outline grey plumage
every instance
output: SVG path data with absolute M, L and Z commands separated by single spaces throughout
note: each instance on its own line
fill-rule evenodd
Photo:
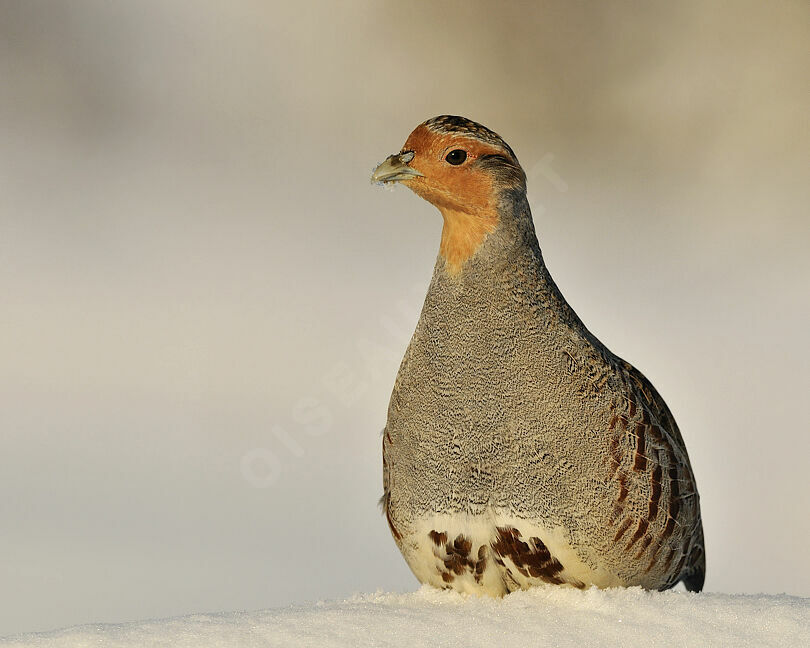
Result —
M 396 379 L 383 438 L 384 504 L 391 530 L 408 563 L 420 580 L 444 587 L 500 594 L 543 581 L 580 586 L 640 585 L 652 589 L 666 589 L 682 579 L 690 591 L 702 589 L 705 567 L 702 527 L 696 483 L 681 434 L 664 401 L 642 374 L 612 353 L 591 334 L 564 299 L 547 270 L 537 241 L 523 182 L 514 180 L 497 186 L 497 225 L 458 273 L 449 272 L 446 259 L 439 255 L 418 324 Z M 478 137 L 481 127 L 464 132 L 463 121 L 459 129 L 467 139 Z M 448 117 L 431 129 L 445 137 Z M 519 169 L 514 153 L 503 143 L 504 154 Z

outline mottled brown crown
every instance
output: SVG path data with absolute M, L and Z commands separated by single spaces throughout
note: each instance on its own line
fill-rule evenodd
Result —
M 497 133 L 478 123 L 464 117 L 451 115 L 441 115 L 428 120 L 423 124 L 432 131 L 441 134 L 451 134 L 456 133 L 470 136 L 503 149 L 517 162 L 517 159 L 512 149 Z
M 464 117 L 460 117 L 456 115 L 440 115 L 427 120 L 424 125 L 434 132 L 447 134 L 454 133 L 461 133 L 505 149 L 514 157 L 514 152 L 498 133 L 490 130 L 485 126 Z
M 501 188 L 516 188 L 525 192 L 526 184 L 526 176 L 513 150 L 498 134 L 482 125 L 464 117 L 449 115 L 443 115 L 428 120 L 421 125 L 436 135 L 454 135 L 474 139 L 494 149 L 494 152 L 481 156 L 476 162 L 479 167 L 487 169 Z

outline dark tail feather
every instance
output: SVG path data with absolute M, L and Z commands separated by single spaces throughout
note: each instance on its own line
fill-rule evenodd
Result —
M 698 592 L 702 591 L 704 584 L 706 567 L 704 541 L 702 526 L 701 524 L 696 534 L 695 541 L 692 546 L 685 566 L 681 574 L 681 579 L 688 591 L 694 592 Z
M 701 569 L 699 570 L 695 570 L 687 574 L 683 574 L 682 580 L 687 590 L 691 592 L 699 592 L 703 589 L 705 578 L 705 570 Z

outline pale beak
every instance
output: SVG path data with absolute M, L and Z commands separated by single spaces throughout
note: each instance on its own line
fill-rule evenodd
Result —
M 374 170 L 371 178 L 372 182 L 386 183 L 407 180 L 424 175 L 407 165 L 412 161 L 415 155 L 413 151 L 406 151 L 397 154 L 391 155 Z

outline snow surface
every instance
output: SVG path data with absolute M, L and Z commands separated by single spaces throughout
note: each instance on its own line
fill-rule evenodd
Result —
M 203 648 L 208 647 L 311 646 L 316 647 L 417 646 L 441 647 L 510 645 L 523 646 L 676 646 L 680 647 L 731 646 L 742 648 L 810 646 L 810 598 L 768 595 L 693 594 L 684 592 L 650 592 L 639 589 L 579 590 L 551 586 L 512 594 L 501 600 L 463 596 L 426 587 L 409 594 L 380 593 L 360 595 L 344 600 L 260 611 L 201 614 L 169 619 L 120 624 L 80 626 L 53 632 L 21 635 L 0 640 L 0 646 L 82 647 L 87 646 L 131 647 L 162 646 Z

